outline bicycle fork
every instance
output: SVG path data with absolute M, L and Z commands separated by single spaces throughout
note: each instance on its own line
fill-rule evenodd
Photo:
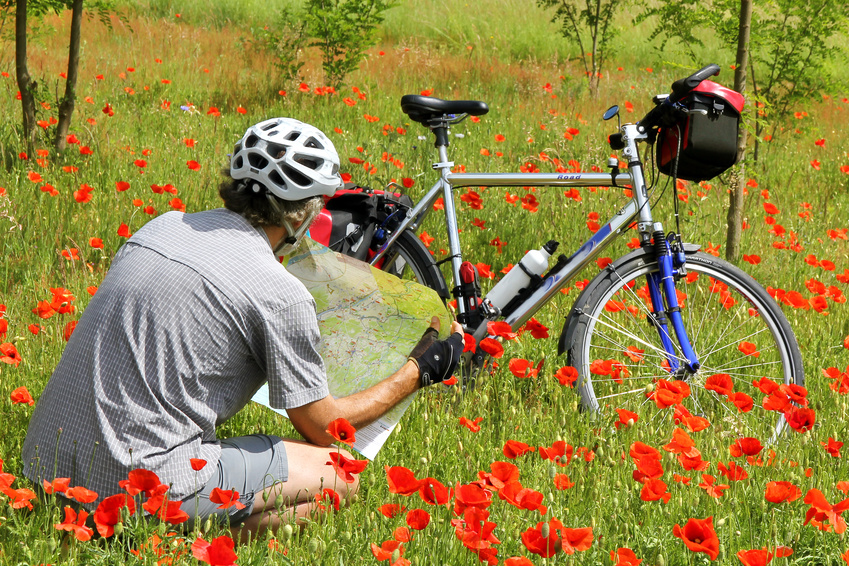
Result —
M 670 246 L 669 239 L 664 235 L 661 225 L 655 224 L 656 229 L 652 235 L 653 243 L 646 244 L 653 248 L 659 271 L 647 274 L 647 281 L 652 307 L 652 322 L 658 332 L 669 366 L 670 373 L 681 378 L 696 373 L 701 364 L 691 345 L 681 314 L 681 310 L 676 291 L 675 279 L 686 274 L 685 255 L 679 239 L 673 239 L 674 251 Z M 670 322 L 680 347 L 681 356 L 677 355 L 669 330 Z M 683 367 L 679 360 L 683 356 Z

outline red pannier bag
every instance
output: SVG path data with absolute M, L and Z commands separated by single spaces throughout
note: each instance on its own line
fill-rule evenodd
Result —
M 412 199 L 406 195 L 347 184 L 332 197 L 327 198 L 324 207 L 310 228 L 309 233 L 311 238 L 335 251 L 363 261 L 369 261 L 386 239 L 387 234 L 400 224 L 413 204 Z
M 708 180 L 721 174 L 738 161 L 737 141 L 740 117 L 745 101 L 741 94 L 706 79 L 685 97 L 676 103 L 685 107 L 688 111 L 672 126 L 659 128 L 656 150 L 658 168 L 664 174 L 686 180 L 695 181 Z

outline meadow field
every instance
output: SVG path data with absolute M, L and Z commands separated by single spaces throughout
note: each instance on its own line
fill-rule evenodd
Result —
M 113 18 L 111 30 L 96 20 L 85 20 L 77 105 L 67 152 L 57 156 L 51 143 L 67 58 L 68 16 L 49 16 L 31 34 L 30 71 L 38 81 L 39 143 L 30 153 L 21 139 L 13 42 L 5 41 L 0 52 L 0 272 L 0 479 L 0 564 L 198 564 L 230 564 L 226 554 L 196 552 L 229 532 L 212 524 L 189 531 L 133 515 L 111 537 L 87 536 L 49 497 L 38 497 L 22 474 L 21 448 L 32 411 L 75 325 L 124 241 L 150 219 L 170 210 L 199 211 L 218 206 L 217 185 L 229 151 L 248 126 L 268 117 L 290 116 L 318 126 L 333 139 L 350 181 L 376 189 L 397 181 L 414 199 L 431 185 L 434 156 L 431 135 L 400 112 L 400 96 L 411 93 L 488 102 L 490 113 L 452 129 L 451 154 L 459 170 L 500 172 L 524 169 L 584 171 L 606 166 L 613 124 L 600 121 L 606 107 L 619 104 L 623 121 L 638 120 L 651 106 L 651 97 L 696 67 L 673 48 L 661 53 L 650 45 L 645 24 L 616 41 L 596 98 L 589 96 L 581 67 L 543 10 L 512 0 L 477 1 L 472 15 L 464 2 L 421 1 L 393 8 L 361 67 L 339 90 L 326 86 L 317 53 L 305 51 L 302 76 L 292 82 L 278 79 L 269 54 L 257 49 L 253 37 L 268 19 L 267 2 L 174 2 L 151 0 L 126 7 L 126 21 Z M 599 271 L 594 265 L 535 316 L 550 337 L 538 339 L 525 332 L 506 344 L 500 368 L 478 379 L 474 389 L 440 386 L 419 395 L 379 456 L 361 473 L 358 500 L 348 508 L 318 517 L 304 529 L 286 529 L 235 548 L 236 564 L 612 564 L 834 564 L 849 563 L 843 511 L 849 507 L 849 468 L 842 443 L 849 441 L 849 307 L 844 296 L 849 292 L 849 147 L 846 143 L 849 91 L 806 101 L 794 109 L 794 117 L 761 143 L 759 163 L 749 165 L 741 266 L 772 292 L 792 325 L 803 356 L 808 402 L 817 418 L 806 432 L 788 431 L 775 444 L 762 446 L 672 422 L 661 428 L 645 426 L 646 417 L 618 424 L 616 414 L 582 414 L 577 393 L 555 377 L 567 361 L 557 356 L 556 340 L 574 298 Z M 627 201 L 620 191 L 583 189 L 576 195 L 557 190 L 479 189 L 479 200 L 457 198 L 464 255 L 492 271 L 486 289 L 526 252 L 555 237 L 565 249 L 590 237 L 595 219 L 609 217 Z M 672 230 L 672 204 L 677 198 L 684 240 L 724 257 L 728 176 L 669 188 L 655 210 Z M 253 433 L 297 435 L 287 421 L 254 405 L 220 427 L 219 437 Z M 732 86 L 733 49 L 709 44 L 700 63 L 722 66 L 718 82 Z M 444 258 L 447 238 L 437 214 L 423 227 L 435 257 Z M 544 363 L 536 377 L 518 378 L 507 369 L 512 358 Z M 697 464 L 682 457 L 681 438 L 690 439 L 701 456 Z M 626 236 L 603 255 L 615 258 L 629 251 Z M 423 479 L 446 490 L 418 489 Z M 338 481 L 328 466 L 328 486 Z

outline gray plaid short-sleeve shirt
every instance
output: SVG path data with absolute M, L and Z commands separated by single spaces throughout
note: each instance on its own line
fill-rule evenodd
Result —
M 150 470 L 172 486 L 171 499 L 179 499 L 196 491 L 208 481 L 220 454 L 214 428 L 237 413 L 267 379 L 272 406 L 291 409 L 328 396 L 324 364 L 317 350 L 320 340 L 314 301 L 305 288 L 276 260 L 265 233 L 249 225 L 241 216 L 224 209 L 189 214 L 169 212 L 147 223 L 118 251 L 109 271 L 80 320 L 34 411 L 23 448 L 24 473 L 34 481 L 72 476 L 73 485 L 84 485 L 104 497 L 120 492 L 119 484 L 134 467 Z M 208 465 L 197 473 L 190 466 L 190 458 L 207 459 Z

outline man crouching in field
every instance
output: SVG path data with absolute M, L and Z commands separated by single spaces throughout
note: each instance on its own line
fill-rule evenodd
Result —
M 328 470 L 329 423 L 343 417 L 358 429 L 374 421 L 415 390 L 450 377 L 462 351 L 462 328 L 454 322 L 448 340 L 436 341 L 437 319 L 401 369 L 366 391 L 336 399 L 329 395 L 324 364 L 317 350 L 320 340 L 314 301 L 304 287 L 276 259 L 292 251 L 322 207 L 322 196 L 332 196 L 341 185 L 339 158 L 331 141 L 318 129 L 293 119 L 277 118 L 252 126 L 235 146 L 228 174 L 219 191 L 226 208 L 190 214 L 168 212 L 145 225 L 118 251 L 108 273 L 82 317 L 35 409 L 23 448 L 25 474 L 39 485 L 63 477 L 94 492 L 87 508 L 114 494 L 131 492 L 160 497 L 161 517 L 182 510 L 193 520 L 216 516 L 236 528 L 243 524 L 242 539 L 312 513 Z M 214 428 L 237 413 L 267 380 L 272 407 L 284 408 L 305 442 L 261 434 L 218 440 Z M 139 474 L 128 480 L 128 472 L 139 469 L 154 473 L 163 484 L 146 485 Z M 356 479 L 339 490 L 348 500 L 359 488 Z M 222 506 L 222 490 L 239 499 Z

